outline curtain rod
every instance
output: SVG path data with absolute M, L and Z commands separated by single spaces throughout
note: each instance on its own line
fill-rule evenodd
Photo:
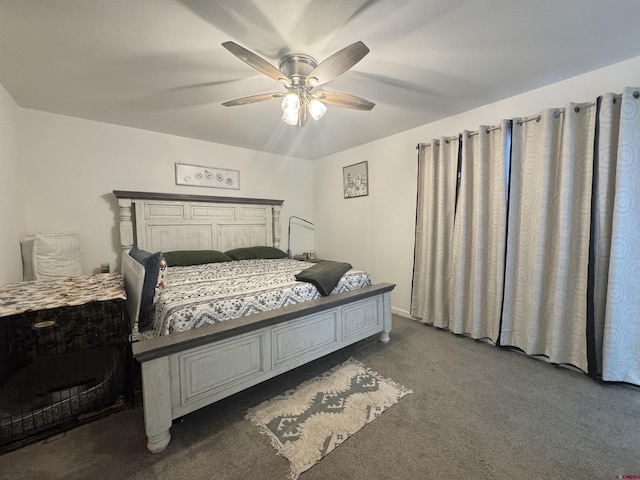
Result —
M 501 130 L 501 126 L 495 126 L 493 127 L 488 127 L 485 129 L 485 133 L 489 133 L 493 131 L 500 130 Z M 477 135 L 480 133 L 480 130 L 475 131 L 469 132 L 467 136 L 470 137 Z
M 532 117 L 521 119 L 516 122 L 515 123 L 519 126 L 520 126 L 525 123 L 532 121 L 540 122 L 542 115 L 539 114 L 539 115 Z M 558 119 L 560 115 L 564 113 L 564 110 L 557 110 L 553 112 L 553 117 Z
M 444 140 L 447 144 L 451 141 L 455 141 L 459 140 L 459 135 L 455 135 L 457 136 L 445 137 L 442 139 L 435 140 L 437 146 L 439 144 L 441 140 Z M 419 143 L 416 145 L 416 149 L 425 148 L 429 146 L 431 146 L 431 142 L 427 143 Z
M 539 115 L 532 117 L 521 119 L 516 122 L 515 123 L 519 126 L 530 121 L 534 121 L 539 122 L 543 116 L 539 114 Z M 579 104 L 575 104 L 574 110 L 576 113 L 580 112 L 581 107 L 593 106 L 597 102 L 586 102 Z M 553 118 L 559 118 L 559 116 L 565 113 L 565 109 L 559 109 L 553 112 Z
M 496 130 L 500 130 L 502 126 L 497 126 L 493 127 L 487 127 L 485 130 L 486 134 Z M 419 143 L 416 145 L 416 149 L 425 148 L 431 145 L 431 143 Z M 445 138 L 445 141 L 450 142 L 448 141 L 459 140 L 459 136 L 453 136 L 451 137 Z M 469 132 L 467 136 L 469 137 L 480 134 L 480 130 L 476 131 Z M 441 140 L 436 140 L 437 143 Z
M 519 126 L 530 121 L 541 121 L 541 115 L 537 115 L 529 118 L 521 119 L 516 122 L 515 123 Z M 577 104 L 574 108 L 576 113 L 580 111 L 580 107 L 585 106 L 593 106 L 597 102 L 584 102 L 586 103 Z M 500 130 L 502 126 L 497 126 L 493 127 L 489 127 L 485 129 L 486 134 L 492 132 L 490 131 Z M 558 118 L 562 114 L 564 113 L 564 109 L 557 109 L 553 114 L 554 118 Z M 424 148 L 431 145 L 431 143 L 419 143 L 416 145 L 416 149 Z M 480 130 L 468 132 L 468 137 L 474 136 L 479 134 Z M 445 139 L 446 141 L 450 141 L 458 138 L 458 136 L 450 137 Z M 640 93 L 636 92 L 634 93 L 640 96 Z

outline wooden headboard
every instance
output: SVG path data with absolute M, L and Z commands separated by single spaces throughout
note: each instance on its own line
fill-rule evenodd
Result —
M 140 248 L 151 252 L 183 250 L 215 250 L 224 251 L 234 248 L 262 245 L 273 246 L 279 248 L 281 235 L 280 220 L 280 211 L 283 201 L 251 198 L 225 197 L 124 191 L 114 190 L 113 194 L 117 197 L 120 209 L 119 217 L 120 241 L 123 252 L 128 250 L 135 244 Z
M 145 272 L 143 267 L 129 256 L 128 252 L 133 245 L 151 252 L 185 250 L 215 250 L 224 251 L 236 248 L 263 245 L 279 248 L 281 235 L 280 216 L 282 200 L 171 194 L 113 190 L 119 205 L 119 226 L 122 255 L 122 273 L 127 293 L 127 307 L 131 317 L 132 339 L 138 338 L 138 321 L 142 288 Z

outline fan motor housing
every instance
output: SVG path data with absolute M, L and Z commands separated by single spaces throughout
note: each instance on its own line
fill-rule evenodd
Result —
M 293 85 L 299 85 L 303 84 L 308 76 L 317 65 L 316 59 L 306 54 L 292 53 L 281 58 L 278 65 L 279 70 L 289 78 Z

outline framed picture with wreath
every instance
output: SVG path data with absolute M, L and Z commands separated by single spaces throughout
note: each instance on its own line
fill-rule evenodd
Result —
M 363 196 L 367 196 L 369 193 L 369 189 L 368 185 L 369 181 L 368 174 L 368 162 L 364 161 L 359 163 L 343 167 L 343 176 L 344 198 L 353 198 Z

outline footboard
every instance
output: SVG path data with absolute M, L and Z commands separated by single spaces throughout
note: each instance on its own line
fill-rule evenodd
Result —
M 152 452 L 164 451 L 170 440 L 170 429 L 172 420 L 280 374 L 378 333 L 382 342 L 388 342 L 391 328 L 391 310 L 390 297 L 394 284 L 377 284 L 372 286 L 283 308 L 276 312 L 265 312 L 168 336 L 133 343 L 133 355 L 141 362 L 146 433 L 148 438 L 147 448 Z

